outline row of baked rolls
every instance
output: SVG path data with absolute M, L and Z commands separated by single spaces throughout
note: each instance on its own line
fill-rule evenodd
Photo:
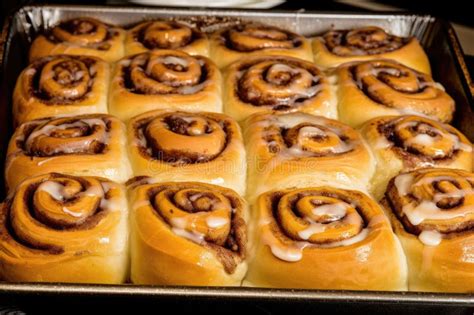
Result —
M 33 119 L 61 115 L 75 115 L 89 113 L 107 113 L 107 95 L 109 87 L 109 65 L 101 59 L 94 57 L 67 55 L 56 55 L 38 59 L 22 71 L 18 78 L 13 95 L 13 113 L 16 125 Z
M 452 120 L 455 107 L 454 101 L 445 91 L 442 85 L 434 81 L 432 77 L 405 66 L 395 61 L 388 60 L 376 60 L 350 63 L 342 65 L 335 70 L 338 91 L 337 95 L 338 103 L 339 119 L 348 124 L 355 127 L 374 117 L 389 115 L 411 114 L 427 116 L 442 122 L 448 122 Z
M 333 118 L 337 118 L 336 102 L 333 87 L 324 73 L 311 62 L 295 58 L 283 56 L 255 56 L 240 59 L 224 70 L 224 112 L 230 115 L 239 121 L 256 112 L 292 112 L 299 111 Z
M 366 191 L 374 171 L 374 161 L 369 149 L 358 132 L 352 128 L 340 122 L 322 117 L 303 113 L 269 114 L 264 114 L 251 115 L 243 124 L 244 137 L 246 146 L 248 166 L 247 194 L 250 201 L 261 193 L 278 188 L 325 186 L 325 185 Z
M 94 177 L 77 177 L 53 173 L 26 179 L 0 206 L 0 279 L 8 281 L 23 282 L 64 282 L 87 283 L 124 283 L 128 273 L 128 209 L 124 187 L 102 178 Z
M 52 55 L 63 54 L 67 54 L 99 57 L 109 62 L 115 61 L 123 57 L 124 53 L 123 43 L 125 38 L 125 30 L 119 27 L 104 23 L 96 19 L 88 17 L 79 17 L 57 23 L 57 25 L 37 36 L 30 47 L 29 56 L 30 63 L 38 58 Z
M 229 189 L 209 184 L 193 182 L 168 182 L 155 184 L 146 178 L 138 178 L 129 182 L 131 215 L 131 281 L 140 284 L 195 285 L 226 285 L 239 286 L 247 270 L 247 204 L 237 193 Z
M 464 292 L 474 292 L 474 266 L 473 262 L 474 250 L 474 174 L 462 170 L 427 168 L 401 174 L 390 181 L 383 203 L 389 216 L 394 230 L 401 242 L 407 257 L 409 272 L 409 289 L 415 291 Z
M 382 58 L 396 60 L 402 64 L 427 74 L 431 74 L 430 64 L 427 56 L 419 42 L 415 37 L 401 37 L 390 34 L 378 27 L 374 26 L 342 30 L 332 30 L 320 36 L 316 37 L 313 41 L 314 62 L 320 67 L 329 68 L 337 66 L 347 62 L 372 60 Z
M 156 182 L 171 181 L 194 181 L 211 183 L 230 188 L 243 195 L 245 191 L 246 168 L 245 153 L 241 132 L 237 122 L 224 114 L 204 112 L 195 113 L 175 111 L 162 111 L 158 110 L 145 113 L 134 118 L 130 121 L 128 129 L 129 154 L 134 174 L 140 176 L 146 175 L 155 178 Z
M 208 36 L 185 21 L 159 19 L 141 22 L 127 31 L 88 17 L 79 17 L 61 22 L 35 39 L 30 50 L 30 61 L 43 56 L 67 53 L 77 55 L 85 55 L 101 57 L 108 61 L 116 61 L 124 55 L 132 55 L 149 50 L 164 49 L 175 49 L 184 51 L 194 55 L 210 56 L 221 69 L 245 56 L 280 55 L 295 57 L 310 61 L 314 60 L 317 65 L 326 68 L 337 66 L 346 62 L 384 58 L 397 60 L 401 63 L 425 73 L 430 74 L 429 61 L 423 49 L 415 37 L 401 37 L 390 34 L 378 27 L 372 26 L 343 30 L 331 30 L 315 38 L 312 42 L 303 36 L 281 28 L 256 22 L 237 22 L 230 26 L 219 29 Z
M 250 251 L 249 271 L 244 284 L 261 287 L 325 289 L 378 290 L 406 290 L 407 269 L 405 257 L 398 241 L 392 231 L 388 221 L 379 205 L 368 196 L 359 191 L 342 189 L 326 186 L 320 187 L 281 189 L 270 191 L 260 195 L 252 211 L 253 215 L 250 238 L 253 245 Z
M 17 128 L 10 141 L 7 153 L 5 169 L 6 186 L 13 190 L 21 181 L 36 175 L 52 172 L 61 172 L 74 175 L 100 176 L 119 182 L 124 182 L 130 178 L 131 172 L 126 151 L 125 125 L 115 117 L 103 114 L 90 114 L 78 116 L 38 119 L 23 124 Z
M 222 81 L 220 72 L 213 62 L 204 56 L 192 56 L 184 52 L 173 50 L 155 50 L 147 52 L 124 58 L 117 63 L 113 72 L 109 98 L 109 107 L 110 113 L 125 121 L 132 117 L 150 110 L 171 108 L 175 110 L 222 112 L 221 87 Z
M 406 116 L 384 116 L 372 119 L 364 124 L 360 130 L 362 135 L 371 149 L 376 160 L 376 169 L 370 186 L 370 191 L 377 201 L 383 196 L 389 180 L 401 172 L 427 167 L 463 169 L 471 172 L 473 159 L 472 150 L 472 145 L 466 137 L 452 126 L 419 116 L 408 115 Z

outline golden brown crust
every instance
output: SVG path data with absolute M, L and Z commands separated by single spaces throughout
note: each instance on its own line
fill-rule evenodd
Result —
M 466 137 L 452 126 L 419 116 L 384 116 L 370 120 L 361 127 L 361 134 L 365 138 L 377 161 L 377 168 L 371 184 L 371 192 L 378 201 L 383 195 L 389 180 L 401 172 L 427 167 L 463 169 L 467 171 L 472 171 L 472 145 Z
M 140 23 L 127 31 L 127 35 L 125 41 L 125 55 L 132 55 L 155 49 L 174 49 L 183 51 L 193 55 L 209 56 L 209 42 L 206 35 L 197 29 L 178 21 L 160 20 L 153 20 Z
M 254 114 L 244 121 L 244 137 L 246 145 L 248 161 L 248 196 L 251 200 L 259 194 L 272 189 L 281 188 L 329 185 L 366 191 L 370 179 L 374 171 L 373 158 L 359 133 L 350 127 L 337 121 L 318 116 L 301 113 L 290 113 L 288 114 Z
M 130 204 L 132 211 L 132 265 L 131 278 L 134 283 L 143 284 L 184 285 L 239 285 L 247 269 L 246 259 L 247 237 L 247 229 L 246 225 L 247 207 L 245 201 L 232 190 L 213 185 L 194 182 L 168 182 L 156 184 L 149 178 L 142 178 L 130 184 Z
M 333 88 L 325 74 L 310 62 L 290 57 L 280 56 L 254 56 L 242 59 L 228 67 L 224 73 L 224 111 L 239 121 L 257 112 L 291 112 L 300 111 L 332 118 L 337 118 L 337 111 Z
M 74 115 L 92 113 L 107 113 L 107 97 L 109 82 L 109 67 L 107 63 L 96 57 L 65 55 L 56 55 L 38 59 L 23 70 L 17 81 L 13 97 L 13 113 L 16 125 L 30 120 L 60 115 Z
M 36 282 L 122 283 L 127 276 L 128 260 L 127 206 L 124 187 L 120 185 L 98 177 L 79 177 L 53 173 L 26 179 L 0 206 L 0 277 L 6 281 Z
M 125 30 L 118 27 L 106 24 L 96 19 L 85 17 L 80 17 L 61 22 L 57 25 L 43 34 L 38 36 L 33 42 L 30 49 L 29 56 L 30 62 L 45 56 L 61 54 L 82 55 L 99 57 L 109 62 L 113 62 L 123 57 L 123 43 L 125 36 Z
M 221 91 L 221 74 L 213 62 L 208 58 L 201 56 L 192 56 L 184 52 L 175 50 L 155 50 L 124 58 L 116 64 L 113 74 L 109 98 L 109 105 L 110 113 L 125 121 L 139 114 L 156 109 L 168 109 L 177 110 L 222 112 Z
M 474 202 L 473 192 L 474 182 L 474 174 L 461 170 L 427 168 L 401 174 L 390 181 L 387 190 L 383 203 L 392 223 L 393 228 L 401 243 L 407 256 L 409 271 L 409 289 L 415 291 L 464 292 L 474 292 L 474 271 L 471 260 L 474 237 L 474 212 L 472 211 Z
M 391 230 L 389 222 L 378 205 L 366 195 L 360 192 L 323 186 L 318 188 L 289 189 L 271 191 L 260 195 L 252 211 L 255 215 L 250 238 L 254 245 L 246 282 L 254 286 L 322 289 L 381 290 L 406 290 L 406 261 L 399 244 Z
M 115 117 L 103 114 L 89 114 L 70 117 L 37 119 L 23 124 L 18 127 L 11 139 L 8 147 L 5 171 L 6 184 L 9 189 L 13 189 L 23 180 L 29 177 L 50 172 L 61 172 L 74 175 L 89 175 L 105 177 L 118 182 L 124 182 L 132 175 L 125 148 L 125 125 Z
M 357 127 L 369 119 L 381 116 L 411 114 L 426 116 L 442 122 L 451 122 L 455 107 L 454 100 L 445 92 L 443 87 L 429 76 L 391 60 L 372 60 L 368 61 L 351 63 L 343 65 L 336 69 L 338 89 L 338 107 L 340 120 L 352 126 Z
M 389 34 L 379 27 L 369 26 L 368 27 L 358 28 L 350 30 L 332 30 L 319 37 L 315 38 L 312 45 L 314 54 L 314 62 L 319 66 L 325 68 L 335 67 L 347 62 L 371 60 L 383 58 L 396 60 L 405 65 L 424 73 L 430 74 L 431 72 L 429 61 L 423 49 L 415 37 L 400 37 Z
M 241 132 L 237 123 L 228 116 L 223 114 L 203 112 L 192 113 L 188 112 L 162 111 L 158 110 L 145 113 L 134 118 L 130 121 L 128 130 L 129 154 L 134 172 L 137 176 L 145 175 L 160 179 L 160 181 L 197 181 L 218 184 L 235 190 L 242 196 L 245 192 L 245 175 L 246 171 L 245 154 Z
M 289 56 L 302 59 L 313 62 L 310 42 L 302 36 L 276 27 L 257 23 L 248 23 L 246 24 L 239 24 L 217 31 L 210 36 L 210 51 L 212 60 L 216 63 L 219 68 L 223 68 L 229 65 L 243 57 L 252 56 L 272 55 Z

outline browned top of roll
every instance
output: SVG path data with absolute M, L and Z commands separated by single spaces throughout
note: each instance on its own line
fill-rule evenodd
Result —
M 193 94 L 201 91 L 211 82 L 215 69 L 210 66 L 210 62 L 207 58 L 200 56 L 192 56 L 184 52 L 172 50 L 156 50 L 139 54 L 123 59 L 118 63 L 122 66 L 120 76 L 124 79 L 120 82 L 127 90 L 133 93 L 151 95 L 182 94 Z
M 231 139 L 238 133 L 238 126 L 228 118 L 220 114 L 208 113 L 162 112 L 157 114 L 143 115 L 132 123 L 135 138 L 141 150 L 142 154 L 148 158 L 165 162 L 175 166 L 197 163 L 203 163 L 211 161 L 219 156 L 226 148 Z
M 104 23 L 96 19 L 87 17 L 79 17 L 64 21 L 63 21 L 51 29 L 46 32 L 46 37 L 51 41 L 55 43 L 66 43 L 83 47 L 92 48 L 105 51 L 111 49 L 111 40 L 119 36 L 118 28 Z
M 264 106 L 269 107 L 274 110 L 286 110 L 297 107 L 303 104 L 307 101 L 316 99 L 321 93 L 329 88 L 328 78 L 312 63 L 297 58 L 285 57 L 267 56 L 245 59 L 239 63 L 232 66 L 232 71 L 236 72 L 235 94 L 239 97 L 242 102 L 256 106 Z
M 98 59 L 93 57 L 65 55 L 57 55 L 53 56 L 48 56 L 37 60 L 28 66 L 22 74 L 27 82 L 29 94 L 47 105 L 63 104 L 71 104 L 85 99 L 91 91 L 96 75 Z
M 397 36 L 389 34 L 379 27 L 371 26 L 349 30 L 333 30 L 326 33 L 322 36 L 324 43 L 328 50 L 337 55 L 342 56 L 357 56 L 382 54 L 396 50 L 407 44 L 412 39 Z
M 157 21 L 147 21 L 141 23 L 132 29 L 132 34 L 135 41 L 142 43 L 142 45 L 148 49 L 178 49 L 189 45 L 199 39 L 205 38 L 205 36 L 202 32 L 183 23 L 174 21 L 155 20 Z
M 240 52 L 251 52 L 269 48 L 282 49 L 290 49 L 300 47 L 303 43 L 303 37 L 295 33 L 272 26 L 255 23 L 249 23 L 245 24 L 238 24 L 217 32 L 214 36 L 217 36 L 220 40 L 228 49 Z

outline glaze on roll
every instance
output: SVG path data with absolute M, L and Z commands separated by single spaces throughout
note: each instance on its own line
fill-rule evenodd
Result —
M 216 63 L 219 68 L 223 68 L 244 57 L 251 56 L 273 55 L 288 56 L 299 58 L 312 62 L 311 47 L 309 40 L 298 34 L 272 26 L 255 23 L 247 23 L 245 24 L 239 24 L 219 30 L 212 34 L 210 38 L 211 58 Z
M 110 113 L 125 121 L 139 114 L 156 109 L 222 112 L 221 92 L 221 76 L 219 71 L 212 61 L 202 56 L 192 56 L 184 52 L 175 50 L 154 50 L 132 56 L 126 57 L 118 62 L 114 70 L 109 97 L 109 105 Z
M 13 97 L 13 114 L 17 125 L 30 120 L 60 115 L 74 115 L 90 113 L 107 113 L 107 96 L 109 84 L 109 65 L 99 58 L 83 56 L 63 55 L 56 55 L 42 58 L 35 61 L 22 71 L 17 81 Z
M 408 259 L 409 277 L 409 289 L 415 291 L 460 292 L 472 292 L 474 288 L 474 267 L 471 258 L 474 252 L 474 193 L 474 174 L 463 170 L 426 168 L 401 174 L 393 178 L 388 185 L 383 203 L 390 217 L 394 231 L 400 240 Z
M 245 201 L 232 190 L 214 185 L 192 182 L 167 182 L 159 184 L 152 183 L 146 178 L 138 178 L 130 182 L 130 196 L 132 237 L 131 248 L 131 278 L 133 283 L 141 284 L 219 286 L 239 286 L 247 270 L 246 256 L 247 252 L 247 232 L 246 219 L 248 210 Z
M 249 271 L 244 284 L 261 287 L 366 290 L 406 290 L 406 278 L 407 274 L 405 257 L 398 241 L 392 232 L 388 221 L 377 203 L 361 192 L 325 186 L 314 188 L 275 190 L 260 195 L 252 210 L 254 217 L 250 238 L 253 245 L 252 257 L 249 263 Z
M 257 56 L 242 59 L 227 68 L 224 72 L 224 112 L 240 121 L 254 113 L 261 112 L 293 112 L 298 111 L 325 116 L 329 118 L 337 118 L 337 111 L 333 88 L 325 74 L 310 62 L 294 58 L 282 56 Z
M 425 116 L 443 122 L 448 122 L 452 120 L 455 107 L 454 100 L 445 92 L 444 88 L 431 77 L 394 61 L 386 60 L 374 60 L 342 65 L 336 70 L 338 91 L 338 107 L 340 120 L 352 126 L 358 126 L 370 119 L 381 116 L 411 114 Z
M 269 190 L 296 187 L 307 187 L 327 185 L 366 191 L 374 170 L 373 157 L 359 133 L 350 127 L 337 121 L 318 116 L 301 113 L 292 113 L 288 114 L 254 114 L 244 121 L 244 137 L 247 151 L 248 169 L 248 179 L 247 196 L 252 200 L 261 193 Z
M 371 192 L 378 201 L 383 195 L 389 180 L 403 171 L 407 171 L 425 167 L 452 168 L 463 169 L 467 171 L 472 171 L 472 145 L 466 137 L 452 126 L 423 117 L 410 115 L 408 116 L 384 116 L 370 120 L 361 127 L 361 134 L 365 138 L 377 161 L 377 166 L 375 174 L 371 182 Z
M 349 30 L 332 30 L 314 39 L 313 44 L 314 62 L 319 66 L 325 68 L 335 67 L 347 62 L 373 60 L 383 58 L 396 60 L 402 64 L 427 74 L 431 74 L 429 59 L 418 41 L 415 37 L 401 37 L 390 34 L 378 27 L 370 26 Z
M 90 114 L 68 117 L 39 119 L 24 123 L 18 127 L 10 141 L 7 153 L 5 172 L 6 183 L 8 188 L 13 189 L 23 180 L 32 176 L 54 172 L 61 172 L 73 175 L 101 176 L 119 182 L 125 182 L 132 175 L 125 148 L 125 125 L 115 117 L 103 114 Z
M 240 128 L 234 120 L 223 114 L 203 112 L 194 113 L 188 112 L 160 111 L 151 111 L 133 118 L 129 123 L 128 140 L 131 145 L 129 149 L 129 154 L 135 175 L 140 176 L 150 176 L 160 181 L 197 181 L 215 184 L 230 188 L 243 195 L 245 191 L 245 176 L 246 172 L 245 153 Z
M 159 20 L 152 20 L 143 22 L 128 30 L 125 42 L 125 55 L 132 55 L 150 50 L 159 49 L 172 49 L 184 51 L 192 55 L 196 55 L 209 56 L 209 42 L 205 34 L 195 28 L 189 26 L 182 22 L 177 21 Z
M 44 33 L 35 38 L 30 48 L 29 57 L 30 62 L 42 57 L 51 55 L 66 54 L 99 57 L 109 62 L 113 62 L 123 57 L 124 52 L 123 43 L 125 36 L 125 31 L 118 27 L 106 24 L 96 19 L 88 17 L 79 17 L 61 22 Z
M 0 279 L 13 282 L 59 282 L 120 284 L 125 281 L 128 270 L 128 241 L 127 206 L 124 187 L 108 180 L 96 177 L 78 177 L 55 173 L 25 179 L 0 207 Z

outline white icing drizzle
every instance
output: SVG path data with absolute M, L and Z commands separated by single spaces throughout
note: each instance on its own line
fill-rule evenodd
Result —
M 312 212 L 316 215 L 320 216 L 327 215 L 331 217 L 340 218 L 344 217 L 346 214 L 347 206 L 348 206 L 345 202 L 342 202 L 338 203 L 326 204 L 315 207 Z
M 40 166 L 51 161 L 52 160 L 56 159 L 58 157 L 54 156 L 52 157 L 44 158 L 37 162 L 36 165 L 39 166 Z
M 64 188 L 65 188 L 62 184 L 52 181 L 46 181 L 42 183 L 41 183 L 37 189 L 37 191 L 44 191 L 48 193 L 50 196 L 56 200 L 61 201 L 64 199 Z
M 430 246 L 436 246 L 440 244 L 442 240 L 442 234 L 437 231 L 431 230 L 425 230 L 420 233 L 418 237 L 421 242 L 425 245 Z
M 218 217 L 213 217 L 211 216 L 206 219 L 206 223 L 208 227 L 213 228 L 219 228 L 224 226 L 229 223 L 229 222 L 228 218 Z
M 190 232 L 184 229 L 179 228 L 175 227 L 172 227 L 172 231 L 177 235 L 187 239 L 193 242 L 198 244 L 202 244 L 205 240 L 204 239 L 204 235 L 199 233 L 194 232 Z
M 71 210 L 66 207 L 63 207 L 62 209 L 64 213 L 65 213 L 71 216 L 77 218 L 79 218 L 83 215 L 80 213 L 78 213 Z

